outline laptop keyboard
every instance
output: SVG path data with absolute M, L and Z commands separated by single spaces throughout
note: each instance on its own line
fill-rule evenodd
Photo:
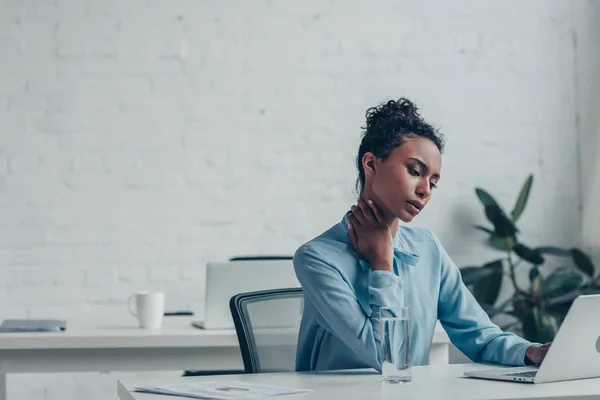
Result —
M 505 374 L 508 376 L 525 377 L 529 377 L 534 378 L 537 372 L 538 371 L 526 371 L 528 372 L 524 372 Z

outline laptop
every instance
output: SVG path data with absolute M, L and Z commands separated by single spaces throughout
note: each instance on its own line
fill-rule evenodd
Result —
M 597 314 L 600 309 L 600 295 L 581 295 L 575 299 L 566 316 L 556 336 L 543 361 L 539 367 L 498 368 L 490 370 L 470 371 L 463 373 L 468 377 L 529 383 L 541 383 L 600 377 L 600 319 Z
M 262 290 L 298 287 L 301 287 L 296 277 L 291 259 L 284 260 L 274 259 L 272 260 L 259 260 L 216 262 L 207 262 L 206 273 L 206 297 L 204 305 L 204 321 L 192 321 L 193 326 L 203 329 L 235 329 L 229 306 L 230 298 L 240 293 Z
M 66 330 L 66 321 L 62 320 L 46 319 L 5 319 L 0 325 L 0 332 L 53 332 Z

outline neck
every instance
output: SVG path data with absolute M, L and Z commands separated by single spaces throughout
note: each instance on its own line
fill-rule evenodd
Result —
M 372 200 L 379 208 L 383 214 L 384 222 L 389 226 L 391 230 L 392 236 L 396 235 L 399 225 L 399 219 L 392 214 L 391 212 L 380 200 L 373 192 L 370 186 L 365 185 L 365 186 L 361 195 L 360 198 L 365 201 Z

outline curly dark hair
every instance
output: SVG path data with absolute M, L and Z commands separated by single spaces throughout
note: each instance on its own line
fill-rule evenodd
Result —
M 407 138 L 426 138 L 432 141 L 442 153 L 444 147 L 443 136 L 420 116 L 417 106 L 405 97 L 396 101 L 392 100 L 370 108 L 366 112 L 366 126 L 362 128 L 362 139 L 356 161 L 358 172 L 358 178 L 356 184 L 357 190 L 361 195 L 365 184 L 365 172 L 361 162 L 365 153 L 370 152 L 380 159 L 385 161 L 394 149 L 404 144 Z

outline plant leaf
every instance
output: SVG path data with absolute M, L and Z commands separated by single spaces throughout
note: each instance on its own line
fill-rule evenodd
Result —
M 526 246 L 519 243 L 514 246 L 513 250 L 518 256 L 527 261 L 535 265 L 539 265 L 543 264 L 545 260 L 542 255 L 538 251 L 531 249 Z
M 486 279 L 492 275 L 494 271 L 488 268 L 483 268 L 479 266 L 470 266 L 466 267 L 460 268 L 460 272 L 462 277 L 462 279 L 465 285 L 471 285 L 483 279 Z
M 579 270 L 583 272 L 590 277 L 594 277 L 595 273 L 595 268 L 592 262 L 588 256 L 584 252 L 574 247 L 571 251 L 572 258 L 575 264 Z
M 522 213 L 526 205 L 532 185 L 533 181 L 533 175 L 529 175 L 524 184 L 519 195 L 516 203 L 514 208 L 511 213 L 512 220 L 516 222 Z
M 474 225 L 474 228 L 487 233 L 490 234 L 494 234 L 494 231 L 488 228 L 478 225 Z
M 486 308 L 484 306 L 484 309 L 490 318 L 492 318 L 497 315 L 502 313 L 512 315 L 510 311 L 505 311 L 505 308 L 510 305 L 516 300 L 524 298 L 523 296 L 519 294 L 515 294 L 510 298 L 506 300 L 501 303 L 496 307 L 492 307 Z
M 513 237 L 502 238 L 494 234 L 491 234 L 488 242 L 490 246 L 498 250 L 507 251 L 507 250 L 511 250 L 514 246 L 515 241 Z
M 508 313 L 512 315 L 521 320 L 523 320 L 530 311 L 533 306 L 533 304 L 530 300 L 526 299 L 515 299 L 512 303 L 512 311 Z
M 538 338 L 540 343 L 545 343 L 553 341 L 555 336 L 558 331 L 558 325 L 555 317 L 548 313 L 547 313 L 536 307 L 531 311 L 534 315 L 537 327 L 538 334 Z
M 529 272 L 529 276 L 530 282 L 533 282 L 536 277 L 540 275 L 540 274 L 539 270 L 537 266 L 534 266 Z
M 492 234 L 491 236 L 490 234 L 489 242 L 488 240 L 490 246 L 498 250 L 506 251 L 507 250 L 507 244 L 505 239 L 499 237 L 494 234 Z
M 558 269 L 551 274 L 543 281 L 541 291 L 542 289 L 542 296 L 547 299 L 558 297 L 582 288 L 586 285 L 587 281 L 585 277 L 577 273 L 574 273 L 565 269 Z
M 483 189 L 479 188 L 476 188 L 475 191 L 481 203 L 485 206 L 492 205 L 498 207 L 499 207 L 498 204 L 494 198 L 487 192 Z
M 559 326 L 561 325 L 573 302 L 574 298 L 580 294 L 577 292 L 573 292 L 574 296 L 572 296 L 571 300 L 555 304 L 550 304 L 546 301 L 545 307 L 545 311 L 554 316 Z
M 545 254 L 560 256 L 570 256 L 572 255 L 571 250 L 567 249 L 565 249 L 553 246 L 541 246 L 534 249 L 540 253 Z
M 497 260 L 486 264 L 481 267 L 483 269 L 488 269 L 491 271 L 490 275 L 487 279 L 481 280 L 473 284 L 472 292 L 474 296 L 480 304 L 485 304 L 494 305 L 498 297 L 502 283 L 503 273 L 503 265 L 502 260 Z
M 558 325 L 555 317 L 550 314 L 543 311 L 535 305 L 523 320 L 523 332 L 526 339 L 532 341 L 542 343 L 552 342 L 558 330 Z
M 600 294 L 600 288 L 582 288 L 581 290 L 581 294 L 587 295 L 596 294 Z
M 485 303 L 481 303 L 480 305 L 483 310 L 489 315 L 490 311 L 494 308 L 493 305 L 492 305 Z
M 537 298 L 540 294 L 542 291 L 543 283 L 544 281 L 542 275 L 538 275 L 532 280 L 531 285 L 531 292 L 533 296 Z
M 513 237 L 517 230 L 515 226 L 512 221 L 508 218 L 499 206 L 495 205 L 485 205 L 485 212 L 486 216 L 490 222 L 494 225 L 495 232 L 497 236 L 502 237 Z

